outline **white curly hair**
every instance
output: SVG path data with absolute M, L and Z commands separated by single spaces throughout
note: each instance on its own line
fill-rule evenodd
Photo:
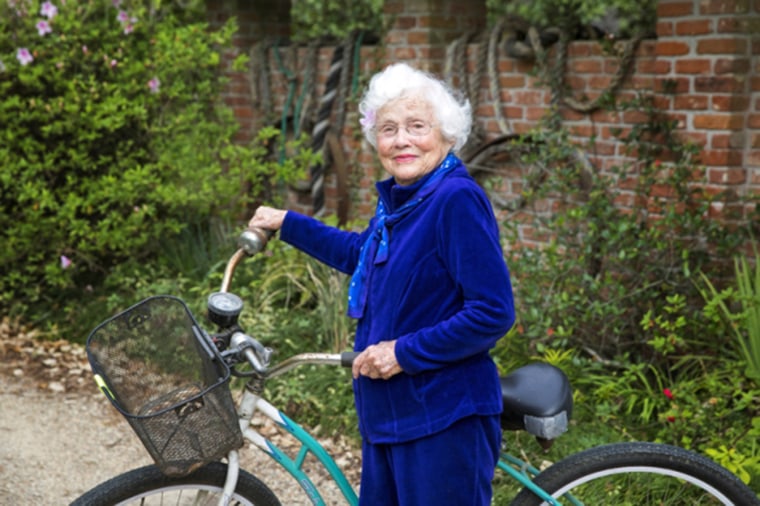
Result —
M 424 71 L 416 69 L 405 63 L 397 63 L 389 66 L 372 77 L 365 93 L 358 107 L 361 117 L 360 122 L 364 136 L 373 147 L 377 148 L 377 140 L 375 126 L 377 111 L 389 102 L 402 97 L 418 97 L 427 102 L 433 109 L 436 120 L 445 139 L 453 143 L 452 151 L 457 152 L 466 142 L 472 126 L 471 107 L 469 101 L 458 92 L 452 89 L 439 79 Z

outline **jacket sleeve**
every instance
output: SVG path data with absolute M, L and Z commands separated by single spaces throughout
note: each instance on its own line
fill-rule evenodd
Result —
M 366 230 L 361 233 L 346 231 L 327 225 L 313 218 L 289 210 L 285 217 L 280 233 L 280 239 L 308 254 L 318 260 L 344 273 L 349 274 L 353 273 L 357 264 L 360 250 L 369 232 Z
M 515 315 L 512 288 L 508 270 L 499 238 L 498 226 L 490 204 L 479 188 L 466 187 L 450 193 L 440 207 L 441 212 L 436 233 L 437 248 L 441 258 L 456 286 L 457 294 L 461 301 L 460 309 L 443 321 L 399 337 L 396 346 L 397 360 L 405 372 L 413 374 L 442 367 L 488 351 L 514 325 Z

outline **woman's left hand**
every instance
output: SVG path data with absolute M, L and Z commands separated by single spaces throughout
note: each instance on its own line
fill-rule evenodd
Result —
M 373 379 L 387 379 L 403 371 L 402 370 L 396 359 L 395 350 L 395 340 L 391 341 L 384 341 L 368 347 L 355 358 L 352 368 L 352 374 L 355 379 L 362 375 Z

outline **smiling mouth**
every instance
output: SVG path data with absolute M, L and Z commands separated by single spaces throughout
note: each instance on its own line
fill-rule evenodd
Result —
M 404 163 L 411 162 L 409 161 L 414 161 L 417 157 L 414 155 L 399 155 L 394 158 L 397 162 Z

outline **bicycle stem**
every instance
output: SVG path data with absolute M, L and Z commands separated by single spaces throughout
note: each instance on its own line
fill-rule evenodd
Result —
M 223 292 L 228 292 L 235 269 L 241 260 L 246 256 L 252 256 L 264 250 L 270 238 L 274 235 L 274 231 L 257 228 L 251 228 L 242 232 L 238 240 L 239 249 L 233 255 L 228 262 L 225 269 L 220 291 Z

